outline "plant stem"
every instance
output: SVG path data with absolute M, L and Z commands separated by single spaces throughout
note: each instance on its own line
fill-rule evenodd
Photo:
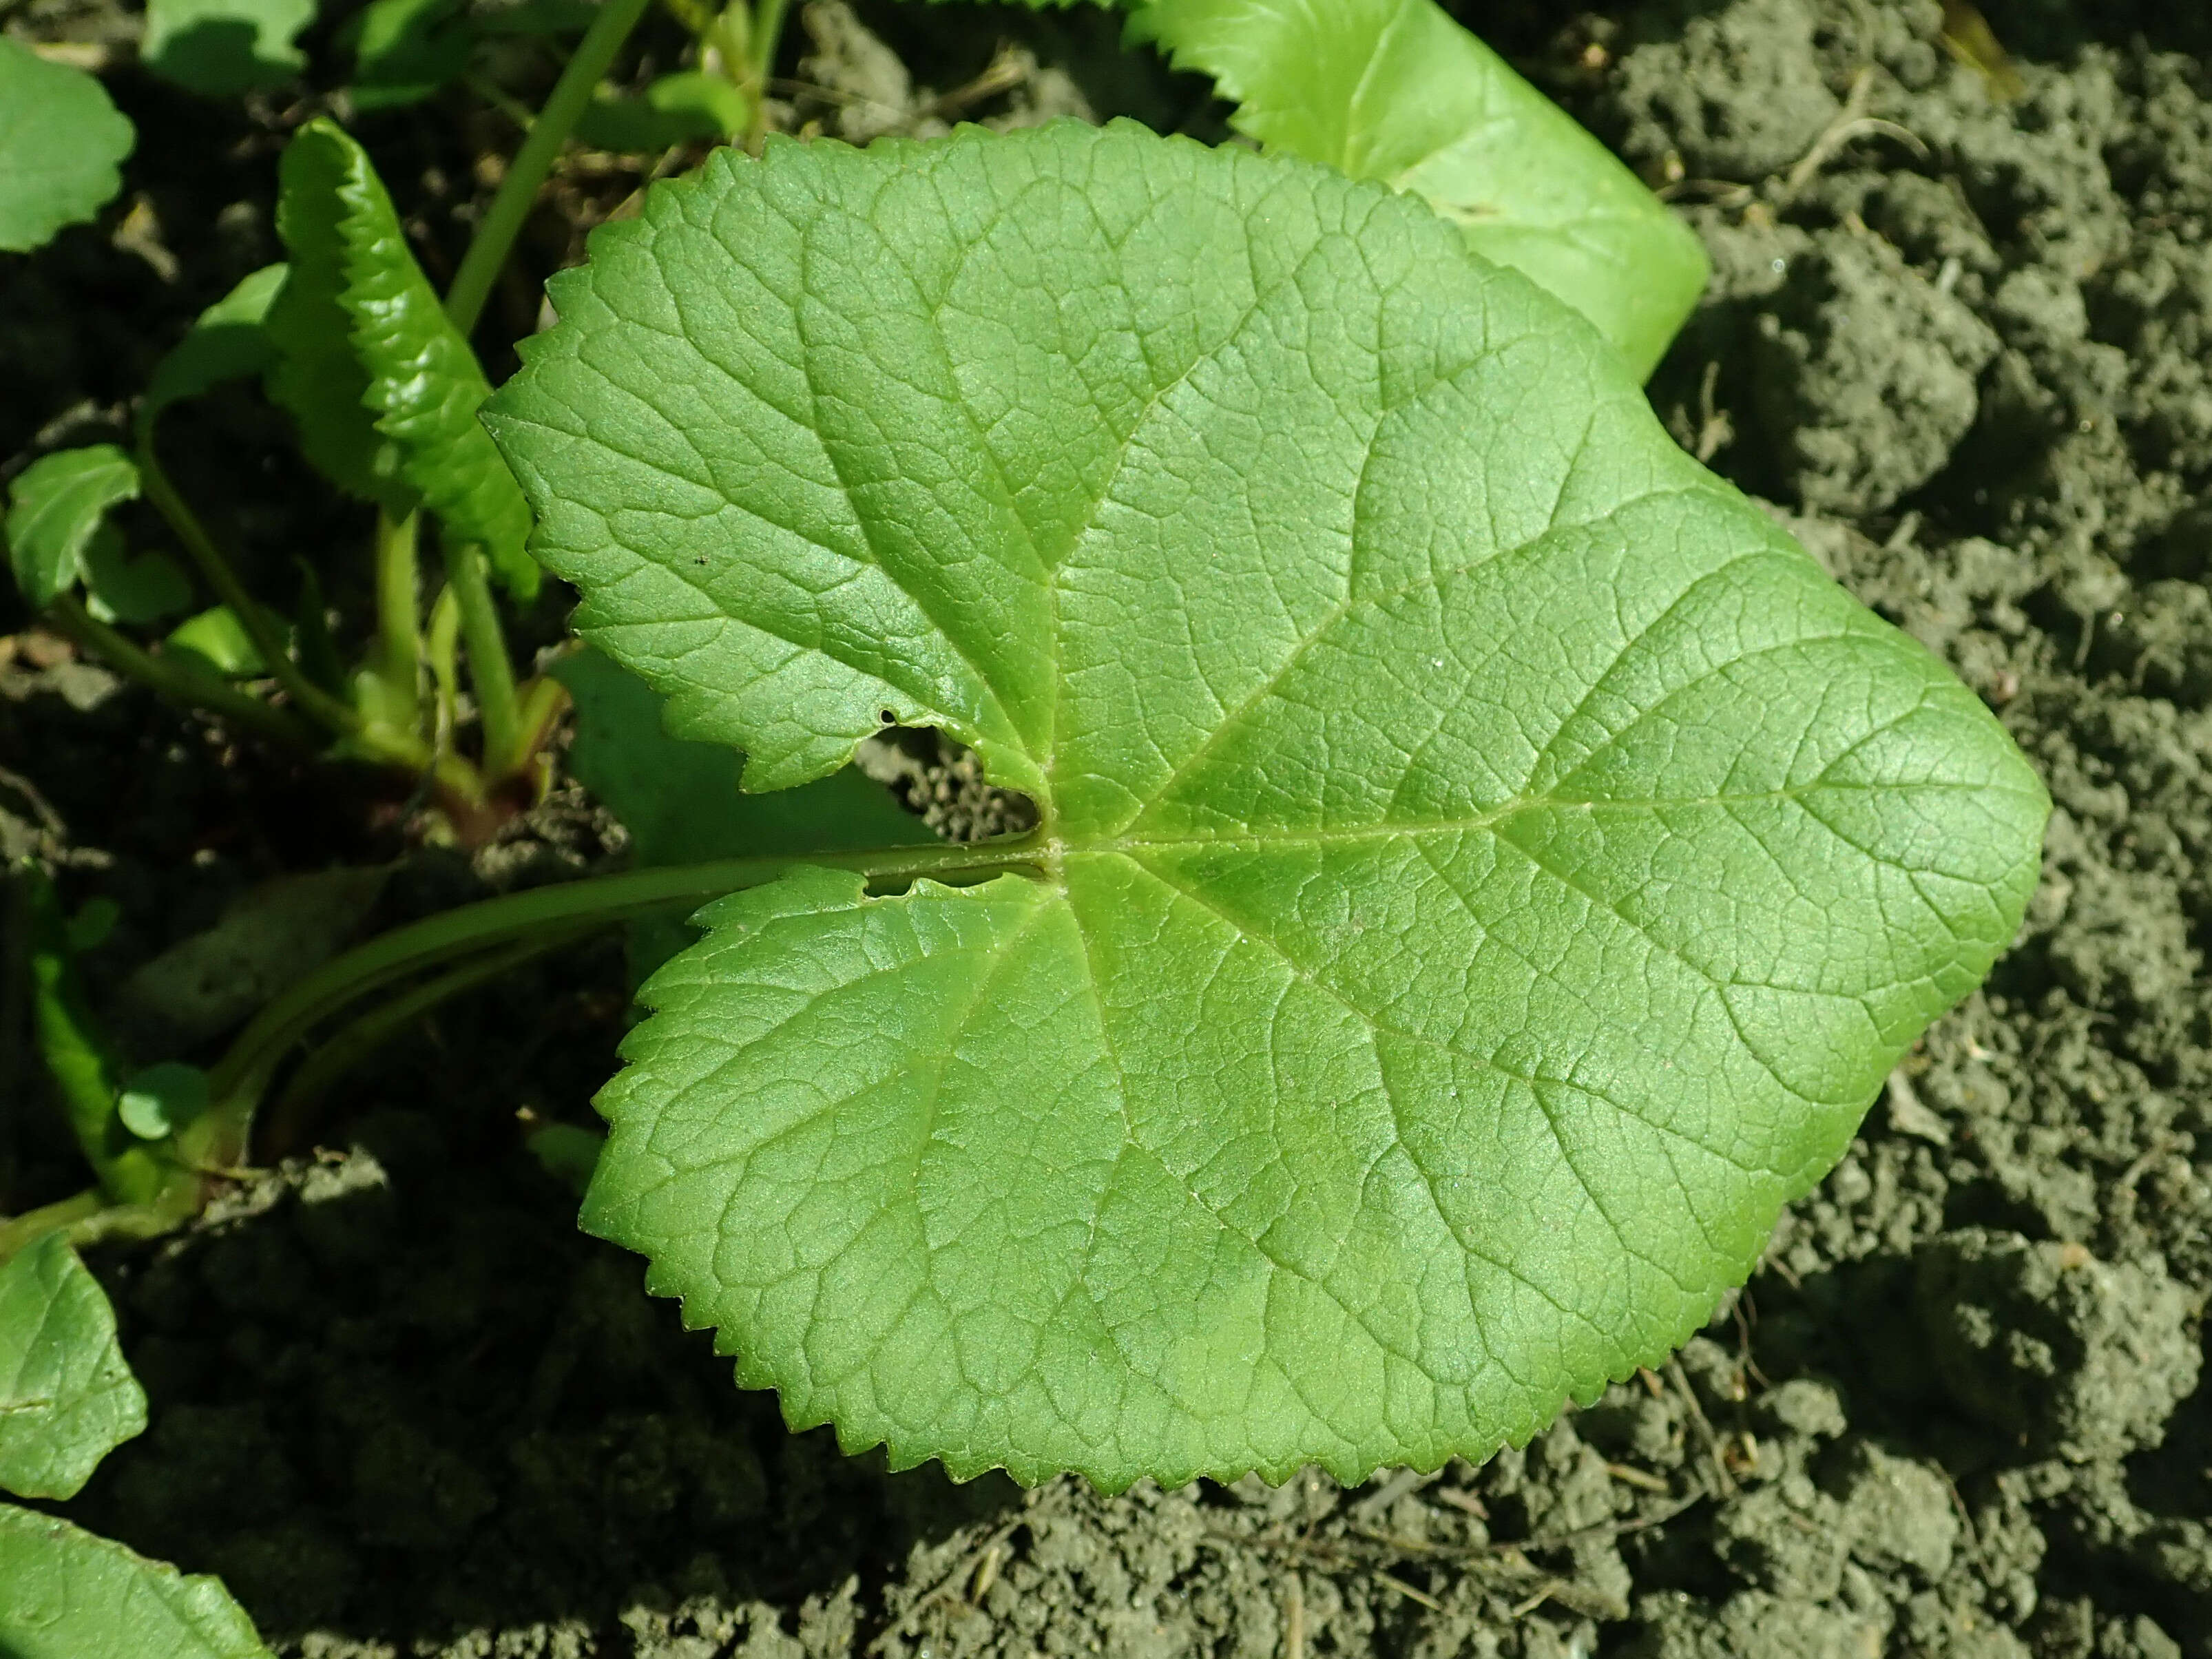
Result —
M 559 152 L 623 43 L 645 11 L 649 0 L 602 0 L 599 11 L 526 136 L 473 236 L 446 298 L 446 315 L 464 337 L 471 333 L 508 254 Z
M 115 1204 L 143 1204 L 158 1197 L 173 1173 L 118 1120 L 118 1102 L 124 1079 L 122 1062 L 94 1017 L 79 981 L 60 903 L 51 880 L 35 862 L 20 865 L 15 878 L 27 900 L 30 934 L 32 1010 L 36 1046 L 60 1095 L 64 1114 L 105 1196 Z
M 337 1078 L 416 1020 L 453 996 L 594 931 L 592 925 L 581 924 L 567 930 L 550 930 L 504 948 L 487 951 L 357 1018 L 309 1053 L 295 1070 L 272 1108 L 266 1139 L 282 1154 L 297 1146 L 302 1129 L 316 1103 Z
M 137 457 L 143 493 L 167 520 L 222 602 L 231 609 L 271 673 L 301 708 L 336 734 L 350 733 L 362 723 L 356 713 L 313 684 L 293 660 L 261 609 L 252 599 L 200 521 L 161 469 L 152 448 L 150 426 L 140 432 Z
M 149 654 L 112 628 L 94 620 L 73 595 L 58 596 L 45 614 L 47 620 L 80 647 L 106 660 L 114 669 L 180 707 L 216 714 L 236 726 L 282 743 L 311 750 L 319 746 L 314 733 L 283 711 L 227 684 Z
M 482 770 L 489 776 L 498 776 L 513 763 L 520 727 L 517 695 L 506 641 L 489 581 L 487 562 L 482 549 L 472 543 L 451 545 L 447 555 L 448 588 L 459 608 L 461 635 L 483 733 Z
M 627 872 L 537 888 L 461 907 L 392 931 L 337 957 L 261 1011 L 210 1073 L 210 1109 L 191 1128 L 206 1130 L 220 1162 L 240 1157 L 253 1112 L 285 1054 L 318 1025 L 360 998 L 421 971 L 542 933 L 567 936 L 677 905 L 692 905 L 770 880 L 803 866 L 824 866 L 887 879 L 999 870 L 1036 862 L 1037 842 L 1028 838 L 1005 843 L 926 846 L 793 856 L 760 856 Z
M 380 673 L 397 700 L 419 705 L 422 644 L 419 612 L 417 542 L 420 514 L 412 512 L 398 520 L 380 509 L 374 548 L 375 586 Z
M 751 107 L 748 148 L 757 151 L 765 136 L 767 118 L 767 91 L 788 8 L 788 0 L 757 0 L 748 48 L 749 63 L 746 91 Z

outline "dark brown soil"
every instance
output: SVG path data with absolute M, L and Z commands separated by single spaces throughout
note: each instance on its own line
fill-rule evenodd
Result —
M 2212 1277 L 2212 32 L 2192 6 L 2033 0 L 1983 7 L 2012 51 L 2019 89 L 1947 52 L 1938 0 L 1674 0 L 1590 16 L 1509 7 L 1496 38 L 1675 200 L 1713 252 L 1716 283 L 1651 389 L 1681 441 L 1784 516 L 1844 583 L 1953 663 L 2041 767 L 2057 802 L 2044 879 L 2018 950 L 1905 1064 L 1838 1170 L 1779 1227 L 1766 1267 L 1674 1363 L 1490 1462 L 1342 1492 L 1320 1478 L 1099 1498 L 1076 1485 L 955 1486 L 796 1435 L 639 1288 L 637 1262 L 574 1232 L 573 1196 L 522 1154 L 516 1112 L 580 1121 L 623 1024 L 620 952 L 606 946 L 452 1008 L 355 1090 L 317 1154 L 245 1194 L 193 1237 L 103 1262 L 154 1405 L 152 1430 L 112 1458 L 72 1513 L 144 1550 L 223 1574 L 286 1654 L 654 1656 L 1396 1654 L 1741 1659 L 2212 1657 L 2212 1405 L 2201 1389 L 2201 1315 Z M 308 785 L 221 747 L 76 664 L 0 667 L 0 764 L 46 795 L 52 821 L 0 773 L 0 835 L 64 854 L 73 892 L 123 904 L 108 975 L 192 928 L 252 878 L 313 864 L 319 829 L 246 830 Z M 96 230 L 0 269 L 0 454 L 99 434 L 185 316 L 268 254 L 268 112 L 245 115 L 219 179 L 172 178 L 159 132 L 206 112 L 127 82 L 146 138 L 131 176 L 192 273 L 183 287 Z M 799 75 L 842 93 L 799 109 L 832 127 L 860 103 L 921 131 L 1018 30 L 1040 70 L 969 112 L 1012 120 L 1077 107 L 1218 133 L 1203 88 L 1120 57 L 1105 19 L 882 3 L 861 9 L 893 52 L 823 22 Z M 525 877 L 605 854 L 582 806 L 515 842 Z M 453 164 L 433 111 L 394 132 L 433 221 Z M 424 906 L 478 878 L 433 860 L 389 903 Z M 52 1150 L 26 1121 L 8 1141 L 0 1178 L 33 1181 Z M 214 423 L 198 485 L 273 446 L 222 448 Z M 322 856 L 368 857 L 380 843 L 332 826 Z

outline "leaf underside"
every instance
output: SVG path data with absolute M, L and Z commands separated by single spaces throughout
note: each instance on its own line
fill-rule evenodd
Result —
M 1993 719 L 1929 655 L 1847 598 L 1765 516 L 1674 447 L 1614 352 L 1518 274 L 1486 264 L 1420 204 L 1305 164 L 1164 139 L 1123 124 L 871 147 L 783 143 L 659 186 L 552 289 L 561 319 L 485 412 L 540 519 L 534 551 L 584 593 L 578 629 L 670 697 L 672 732 L 744 748 L 749 787 L 786 787 L 830 772 L 884 719 L 948 731 L 1041 811 L 1030 871 L 872 897 L 857 876 L 811 871 L 721 902 L 707 939 L 660 971 L 601 1108 L 613 1127 L 584 1221 L 652 1257 L 649 1281 L 736 1354 L 742 1382 L 781 1389 L 787 1417 L 954 1473 L 1081 1471 L 1103 1486 L 1322 1464 L 1340 1477 L 1486 1454 L 1680 1341 L 1755 1261 L 1778 1208 L 1830 1166 L 1893 1060 L 2010 939 L 2034 876 L 2045 795 Z
M 100 1286 L 59 1233 L 39 1241 L 0 1267 L 0 1486 L 26 1498 L 65 1498 L 75 1496 L 106 1454 L 146 1427 L 146 1401 L 120 1352 L 112 1310 Z

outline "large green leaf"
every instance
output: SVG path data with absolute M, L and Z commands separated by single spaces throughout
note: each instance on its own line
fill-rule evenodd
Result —
M 1419 195 L 1462 228 L 1477 252 L 1518 270 L 1584 313 L 1622 350 L 1640 378 L 1650 372 L 1699 296 L 1708 272 L 1700 243 L 1602 145 L 1430 0 L 1140 0 L 1132 17 L 1132 32 L 1158 40 L 1179 67 L 1206 72 L 1238 106 L 1234 124 L 1267 145 Z
M 379 414 L 375 428 L 398 446 L 400 475 L 439 518 L 448 539 L 481 544 L 509 591 L 526 598 L 535 592 L 539 573 L 525 549 L 532 522 L 523 495 L 476 414 L 490 391 L 471 348 L 446 317 L 435 294 L 414 258 L 391 201 L 365 150 L 336 124 L 321 118 L 303 126 L 287 149 L 287 167 L 294 153 L 305 152 L 301 173 L 334 192 L 343 275 L 336 301 L 349 320 L 351 350 L 367 377 L 364 401 Z
M 651 1279 L 805 1423 L 966 1474 L 1079 1469 L 1101 1483 L 1479 1458 L 1682 1340 L 1757 1261 L 1778 1209 L 1830 1166 L 1895 1059 L 2008 942 L 2034 878 L 2046 797 L 1994 719 L 1922 648 L 1850 600 L 1767 517 L 1670 443 L 1616 351 L 1518 273 L 1484 263 L 1418 201 L 1286 159 L 1071 125 L 920 144 L 773 144 L 760 162 L 721 152 L 694 182 L 662 184 L 553 289 L 561 318 L 486 413 L 539 513 L 538 555 L 584 592 L 579 629 L 670 696 L 675 729 L 744 746 L 757 788 L 823 775 L 883 719 L 948 730 L 1041 811 L 1032 840 L 943 854 L 995 879 L 870 896 L 858 875 L 804 873 L 723 902 L 709 938 L 661 970 L 602 1109 L 613 1126 L 585 1222 L 652 1255 Z
M 740 793 L 741 756 L 721 744 L 688 741 L 665 730 L 663 697 L 599 652 L 586 650 L 565 659 L 553 670 L 574 702 L 574 734 L 566 758 L 568 770 L 619 820 L 630 836 L 632 861 L 641 868 L 738 857 L 902 846 L 932 840 L 920 819 L 899 808 L 885 788 L 850 769 L 793 790 L 763 794 Z M 648 918 L 630 925 L 633 972 L 648 972 L 696 936 L 680 919 Z
M 146 1427 L 146 1400 L 119 1351 L 113 1314 L 102 1289 L 60 1234 L 49 1234 L 0 1267 L 0 1486 L 27 1498 L 68 1498 L 78 1492 L 106 1453 Z
M 65 226 L 90 219 L 120 188 L 119 164 L 133 148 L 135 131 L 94 77 L 78 70 L 44 60 L 27 43 L 0 35 L 0 252 L 26 252 L 38 248 Z
M 187 1576 L 52 1516 L 0 1504 L 0 1654 L 15 1659 L 269 1659 L 250 1621 L 215 1577 Z
M 33 463 L 10 484 L 5 527 L 9 555 L 17 585 L 33 608 L 42 608 L 85 578 L 87 560 L 110 509 L 139 495 L 139 474 L 131 459 L 115 445 L 104 444 L 53 453 Z
M 148 0 L 141 60 L 156 74 L 202 95 L 222 97 L 280 84 L 305 67 L 305 54 L 292 42 L 314 15 L 314 0 Z

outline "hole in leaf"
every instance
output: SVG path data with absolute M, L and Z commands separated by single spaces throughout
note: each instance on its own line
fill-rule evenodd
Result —
M 950 842 L 971 842 L 1024 834 L 1040 821 L 1036 805 L 1028 795 L 988 782 L 981 763 L 971 750 L 933 729 L 894 727 L 861 742 L 855 754 L 855 766 L 866 775 L 889 787 L 904 807 L 921 817 L 932 830 Z

